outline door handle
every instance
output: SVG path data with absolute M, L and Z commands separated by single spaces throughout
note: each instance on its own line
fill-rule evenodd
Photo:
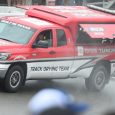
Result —
M 54 51 L 51 51 L 48 53 L 52 55 L 55 54 L 57 53 Z

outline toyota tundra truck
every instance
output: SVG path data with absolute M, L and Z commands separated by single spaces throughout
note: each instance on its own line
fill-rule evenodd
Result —
M 95 8 L 92 8 L 80 6 L 66 6 L 68 7 L 60 6 L 31 6 L 26 12 L 24 16 L 8 16 L 0 18 L 0 76 L 1 82 L 5 91 L 10 92 L 16 92 L 23 85 L 24 85 L 26 80 L 54 79 L 76 78 L 79 77 L 84 78 L 85 82 L 86 88 L 91 91 L 99 91 L 103 89 L 107 83 L 109 83 L 111 76 L 115 76 L 115 15 L 110 12 L 96 10 Z

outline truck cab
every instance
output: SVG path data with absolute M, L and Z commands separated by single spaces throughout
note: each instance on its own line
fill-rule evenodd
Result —
M 98 91 L 102 90 L 109 81 L 111 75 L 114 75 L 115 71 L 114 57 L 115 47 L 114 45 L 115 41 L 115 35 L 114 31 L 115 25 L 115 16 L 111 14 L 99 11 L 94 10 L 87 7 L 79 6 L 73 6 L 69 7 L 59 6 L 33 6 L 27 11 L 25 16 L 18 16 L 4 17 L 0 19 L 0 79 L 2 80 L 5 91 L 12 92 L 16 92 L 24 84 L 26 80 L 51 79 L 60 79 L 82 77 L 85 81 L 86 88 L 92 91 Z

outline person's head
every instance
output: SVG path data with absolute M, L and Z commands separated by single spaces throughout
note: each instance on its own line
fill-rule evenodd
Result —
M 30 101 L 29 106 L 29 110 L 32 115 L 49 115 L 48 112 L 49 110 L 50 115 L 53 115 L 50 113 L 55 113 L 55 115 L 57 114 L 56 110 L 60 110 L 61 111 L 57 111 L 61 113 L 58 115 L 66 115 L 63 113 L 67 113 L 65 114 L 69 115 L 69 113 L 71 113 L 70 115 L 75 115 L 75 113 L 82 113 L 87 109 L 87 105 L 85 104 L 80 104 L 73 102 L 72 97 L 71 95 L 64 91 L 57 89 L 47 88 L 49 89 L 44 89 L 37 93 Z M 55 108 L 55 112 L 54 110 Z M 46 113 L 48 114 L 45 114 Z
M 44 35 L 42 34 L 41 33 L 38 37 L 39 40 L 43 40 L 44 39 Z

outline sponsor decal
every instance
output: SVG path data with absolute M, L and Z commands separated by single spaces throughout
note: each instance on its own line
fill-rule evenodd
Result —
M 104 32 L 104 28 L 100 27 L 89 27 L 89 32 Z
M 36 67 L 31 67 L 31 71 L 69 71 L 70 67 L 68 66 L 58 66 L 46 67 L 48 66 L 44 67 L 38 67 L 40 66 Z
M 93 53 L 98 53 L 97 49 L 95 48 L 84 48 L 84 52 L 88 54 L 88 53 L 95 54 Z
M 30 30 L 31 28 L 27 26 L 13 22 L 5 20 L 1 20 L 2 23 L 5 23 L 10 24 L 16 26 L 18 26 L 25 29 Z
M 78 56 L 83 56 L 84 54 L 84 48 L 82 46 L 78 46 L 77 48 L 78 52 Z
M 90 54 L 88 53 L 92 54 L 96 53 L 94 54 L 101 53 L 110 53 L 115 52 L 115 48 L 98 48 L 100 49 L 94 48 L 84 48 L 84 52 L 87 54 Z
M 106 35 L 104 33 L 105 31 L 103 27 L 90 27 L 88 30 L 88 31 L 93 33 L 95 35 L 100 35 L 98 36 L 102 35 Z
M 104 53 L 108 53 L 115 52 L 115 48 L 101 48 L 100 50 L 99 48 L 99 52 Z

